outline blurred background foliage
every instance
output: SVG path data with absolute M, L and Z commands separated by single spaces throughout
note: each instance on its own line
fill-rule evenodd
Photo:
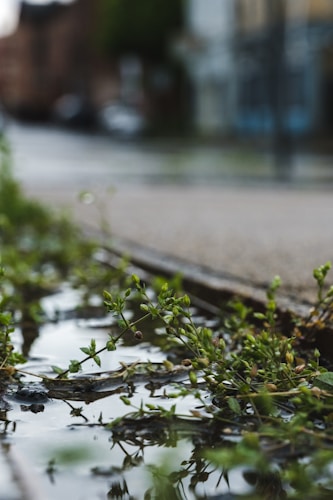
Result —
M 104 55 L 118 56 L 129 53 L 135 53 L 150 59 L 163 59 L 167 56 L 170 39 L 170 34 L 180 29 L 183 23 L 183 0 L 141 0 L 137 3 L 130 0 L 101 0 L 98 9 L 98 29 L 96 35 L 97 45 Z

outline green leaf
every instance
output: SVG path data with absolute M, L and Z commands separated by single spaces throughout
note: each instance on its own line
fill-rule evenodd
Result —
M 80 371 L 81 369 L 81 363 L 77 360 L 71 360 L 70 363 L 68 370 L 69 368 L 70 373 L 76 373 Z
M 0 323 L 5 326 L 9 326 L 12 320 L 12 317 L 10 313 L 1 313 L 0 316 Z
M 91 355 L 91 353 L 90 348 L 86 347 L 81 347 L 80 350 L 85 354 L 89 356 Z
M 313 385 L 321 389 L 333 392 L 333 372 L 326 372 L 317 376 L 314 380 Z
M 140 279 L 138 275 L 134 274 L 132 274 L 132 279 L 133 283 L 137 285 L 140 284 Z
M 189 307 L 191 305 L 191 301 L 188 295 L 184 295 L 183 298 L 183 303 L 185 307 Z
M 103 295 L 104 299 L 110 302 L 112 302 L 112 297 L 111 293 L 107 292 L 109 291 L 104 290 L 103 293 Z
M 156 406 L 152 404 L 146 403 L 145 405 L 148 409 L 154 411 L 152 410 L 156 410 Z
M 107 351 L 112 351 L 116 350 L 116 344 L 114 339 L 113 338 L 109 338 L 109 339 L 106 344 L 106 347 Z
M 262 313 L 257 312 L 252 315 L 257 319 L 261 320 L 265 320 L 266 319 L 266 315 Z
M 61 374 L 65 371 L 61 368 L 57 366 L 53 365 L 51 366 L 53 367 L 51 367 L 54 372 L 60 375 Z
M 233 397 L 230 397 L 228 400 L 228 405 L 232 412 L 236 413 L 234 414 L 240 415 L 241 413 L 241 408 L 239 403 L 237 399 Z
M 191 370 L 189 373 L 189 377 L 191 384 L 195 386 L 197 383 L 197 377 L 195 371 Z
M 121 319 L 119 319 L 117 323 L 118 323 L 119 328 L 124 329 L 125 329 L 129 326 L 128 325 L 125 320 Z
M 99 356 L 95 355 L 93 358 L 94 362 L 100 367 L 101 365 L 101 361 Z
M 109 423 L 108 423 L 106 427 L 109 429 L 111 429 L 111 428 L 116 426 L 117 425 L 122 421 L 123 417 L 118 417 L 116 418 L 112 421 Z
M 124 396 L 120 396 L 120 398 L 123 402 L 125 405 L 129 406 L 131 405 L 131 401 L 126 397 Z

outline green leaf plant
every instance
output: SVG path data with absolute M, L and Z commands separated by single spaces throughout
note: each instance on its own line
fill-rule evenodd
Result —
M 0 143 L 0 258 L 5 271 L 3 279 L 4 286 L 12 292 L 7 296 L 8 305 L 13 310 L 19 310 L 24 317 L 32 315 L 41 297 L 55 290 L 64 280 L 68 280 L 77 275 L 76 269 L 86 269 L 88 274 L 89 266 L 97 249 L 97 243 L 85 236 L 78 226 L 73 223 L 67 214 L 55 212 L 48 206 L 27 197 L 13 176 L 10 148 L 3 137 Z
M 206 450 L 203 445 L 201 457 L 204 463 L 221 469 L 221 475 L 227 478 L 231 469 L 242 467 L 249 483 L 256 485 L 255 492 L 245 498 L 287 498 L 284 485 L 288 485 L 288 498 L 300 499 L 307 498 L 328 498 L 333 485 L 330 473 L 330 465 L 333 460 L 331 445 L 333 441 L 333 374 L 321 365 L 319 349 L 303 351 L 299 330 L 302 325 L 305 329 L 309 318 L 294 320 L 294 326 L 286 333 L 280 323 L 276 296 L 281 280 L 276 276 L 267 292 L 267 302 L 263 312 L 256 313 L 236 299 L 229 316 L 224 318 L 224 327 L 216 331 L 195 324 L 191 311 L 191 302 L 188 295 L 175 292 L 165 283 L 159 287 L 159 292 L 153 298 L 137 275 L 133 275 L 131 288 L 121 295 L 104 294 L 106 309 L 117 316 L 121 333 L 111 339 L 114 348 L 125 333 L 129 332 L 141 341 L 145 334 L 137 329 L 140 322 L 148 319 L 158 322 L 160 332 L 162 325 L 171 345 L 181 347 L 183 351 L 182 363 L 190 366 L 187 383 L 175 387 L 175 391 L 166 393 L 166 397 L 176 399 L 189 395 L 194 396 L 201 408 L 191 410 L 190 415 L 179 412 L 175 403 L 166 408 L 162 405 L 142 402 L 140 406 L 134 405 L 129 397 L 122 395 L 121 400 L 130 411 L 110 422 L 108 426 L 113 432 L 125 427 L 127 419 L 133 427 L 133 420 L 143 421 L 152 417 L 172 423 L 192 418 L 209 426 L 215 423 L 226 438 L 230 434 L 237 436 L 236 444 Z M 126 304 L 134 295 L 139 301 L 142 314 L 129 322 L 124 315 Z M 326 308 L 331 304 L 321 290 L 317 307 Z M 317 282 L 319 289 L 325 285 L 326 274 L 323 281 Z
M 12 314 L 7 309 L 8 296 L 5 292 L 3 285 L 4 271 L 2 267 L 0 267 L 0 369 L 2 373 L 10 375 L 14 373 L 12 369 L 16 364 L 25 362 L 24 357 L 15 348 L 11 339 L 11 335 L 14 330 L 14 324 Z
M 295 322 L 295 330 L 287 333 L 280 331 L 277 310 L 276 293 L 282 281 L 276 276 L 267 292 L 266 310 L 262 313 L 252 313 L 253 321 L 260 321 L 260 326 L 253 326 L 250 321 L 246 323 L 243 309 L 236 305 L 241 317 L 242 329 L 237 331 L 235 343 L 232 338 L 233 334 L 229 325 L 240 325 L 239 321 L 225 319 L 229 329 L 213 332 L 210 328 L 196 325 L 192 317 L 190 297 L 186 294 L 175 293 L 166 282 L 159 288 L 158 293 L 152 298 L 137 275 L 133 275 L 131 286 L 124 291 L 113 294 L 104 291 L 104 303 L 107 311 L 116 316 L 119 330 L 118 335 L 110 335 L 105 345 L 98 350 L 94 340 L 86 347 L 80 349 L 87 356 L 80 361 L 72 360 L 68 368 L 63 371 L 57 369 L 58 379 L 80 370 L 86 361 L 93 360 L 100 367 L 100 352 L 114 350 L 125 334 L 131 334 L 139 341 L 144 338 L 144 333 L 138 329 L 140 325 L 146 321 L 157 322 L 171 346 L 181 349 L 183 365 L 190 367 L 188 374 L 190 387 L 196 392 L 199 379 L 214 400 L 214 411 L 206 404 L 206 408 L 216 419 L 225 410 L 240 416 L 245 416 L 251 413 L 258 416 L 258 422 L 262 422 L 264 418 L 276 417 L 281 412 L 284 402 L 292 400 L 299 406 L 309 407 L 312 395 L 313 409 L 318 407 L 317 389 L 313 387 L 313 382 L 318 375 L 327 370 L 319 365 L 319 353 L 317 349 L 307 354 L 308 360 L 303 359 L 296 350 L 299 346 L 298 327 Z M 139 300 L 141 315 L 129 321 L 124 313 L 130 300 Z M 246 315 L 251 317 L 251 311 L 247 308 Z

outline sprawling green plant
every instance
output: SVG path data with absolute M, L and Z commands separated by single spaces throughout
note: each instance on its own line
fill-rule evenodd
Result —
M 19 309 L 25 309 L 27 304 L 31 304 L 70 276 L 75 268 L 85 267 L 89 263 L 96 248 L 96 243 L 84 237 L 78 226 L 74 225 L 66 214 L 58 214 L 46 206 L 25 196 L 19 184 L 13 177 L 10 151 L 6 141 L 2 140 L 0 144 L 0 248 L 2 264 L 5 270 L 4 281 L 11 293 L 12 306 Z
M 235 302 L 230 316 L 225 318 L 225 328 L 216 332 L 204 327 L 198 327 L 192 319 L 190 297 L 172 291 L 166 282 L 153 299 L 137 276 L 132 277 L 134 290 L 130 288 L 122 295 L 104 294 L 106 308 L 117 316 L 121 330 L 118 336 L 109 338 L 113 349 L 125 332 L 130 332 L 140 340 L 144 335 L 137 326 L 148 318 L 163 326 L 170 345 L 183 348 L 182 364 L 190 367 L 187 384 L 178 385 L 173 393 L 169 392 L 167 397 L 176 399 L 191 394 L 201 403 L 201 410 L 192 410 L 193 421 L 201 420 L 206 425 L 219 423 L 222 434 L 238 436 L 236 445 L 217 447 L 212 450 L 203 450 L 202 455 L 206 471 L 210 465 L 221 468 L 221 473 L 226 477 L 231 469 L 241 466 L 249 470 L 248 474 L 257 486 L 255 494 L 245 498 L 286 498 L 285 485 L 288 485 L 288 498 L 300 499 L 329 498 L 333 487 L 330 472 L 333 456 L 331 445 L 333 438 L 333 372 L 320 365 L 320 354 L 317 348 L 309 348 L 304 338 L 308 332 L 311 337 L 323 328 L 323 317 L 330 324 L 332 313 L 331 287 L 324 287 L 330 263 L 313 270 L 318 286 L 318 301 L 308 318 L 294 318 L 290 331 L 284 332 L 279 320 L 276 295 L 281 280 L 276 276 L 267 292 L 267 304 L 264 312 L 256 313 L 238 301 Z M 136 406 L 124 395 L 120 398 L 131 411 L 122 417 L 109 424 L 110 429 L 124 428 L 127 419 L 144 420 L 153 416 L 171 423 L 183 418 L 188 422 L 189 416 L 179 414 L 176 403 L 165 409 L 163 405 L 147 403 Z M 129 322 L 123 314 L 131 294 L 138 294 L 142 315 Z M 178 488 L 176 479 L 184 477 L 191 460 L 177 472 L 165 477 L 165 471 L 160 470 L 168 487 Z M 170 373 L 174 367 L 170 364 Z
M 26 324 L 39 321 L 43 318 L 39 300 L 47 294 L 51 293 L 65 281 L 72 281 L 73 285 L 85 290 L 84 297 L 95 292 L 96 280 L 99 281 L 98 293 L 103 286 L 109 286 L 113 279 L 120 280 L 124 270 L 124 264 L 115 270 L 97 265 L 94 255 L 98 247 L 97 242 L 87 238 L 79 227 L 73 223 L 68 215 L 56 212 L 47 206 L 26 196 L 18 183 L 13 176 L 10 149 L 5 139 L 1 137 L 0 146 L 0 257 L 1 261 L 0 318 L 1 333 L 0 366 L 11 365 L 23 359 L 12 347 L 10 337 L 14 323 L 19 321 L 22 327 Z
M 188 367 L 189 387 L 180 389 L 178 395 L 194 394 L 198 399 L 202 400 L 202 394 L 198 390 L 198 373 L 214 401 L 214 407 L 204 404 L 206 412 L 210 413 L 215 420 L 228 414 L 246 418 L 250 414 L 258 416 L 258 425 L 272 418 L 278 418 L 283 412 L 291 415 L 306 412 L 315 414 L 331 407 L 330 397 L 320 390 L 320 384 L 326 383 L 326 389 L 333 389 L 327 370 L 319 364 L 320 355 L 318 349 L 307 350 L 305 359 L 299 332 L 300 320 L 296 321 L 293 329 L 287 334 L 281 331 L 278 319 L 275 295 L 281 280 L 275 277 L 267 292 L 266 312 L 252 313 L 249 308 L 242 309 L 237 301 L 236 309 L 241 319 L 236 322 L 234 309 L 229 317 L 225 319 L 225 327 L 220 331 L 214 332 L 208 327 L 195 325 L 191 311 L 191 302 L 188 295 L 174 292 L 166 282 L 160 287 L 159 291 L 153 298 L 139 278 L 133 274 L 131 286 L 123 291 L 114 293 L 104 291 L 104 302 L 107 310 L 118 318 L 119 333 L 110 335 L 105 345 L 97 351 L 95 340 L 91 340 L 90 345 L 81 349 L 86 356 L 81 360 L 72 360 L 67 370 L 56 369 L 60 378 L 79 371 L 87 360 L 94 360 L 100 367 L 100 352 L 115 350 L 121 339 L 128 333 L 140 342 L 144 337 L 144 332 L 139 329 L 141 324 L 148 320 L 158 324 L 160 332 L 164 330 L 165 349 L 177 349 L 181 364 Z M 129 303 L 134 300 L 139 300 L 141 314 L 129 321 L 124 312 L 130 307 Z M 163 416 L 169 414 L 170 410 L 165 411 L 160 407 L 148 407 L 134 408 L 136 415 L 142 416 L 153 410 Z M 261 323 L 255 327 L 245 316 Z M 165 364 L 172 372 L 173 364 L 166 360 Z M 325 302 L 325 307 L 330 309 L 331 303 Z M 130 401 L 123 397 L 123 401 L 130 405 Z M 305 326 L 308 320 L 304 319 Z M 176 411 L 174 406 L 172 414 Z
M 13 318 L 11 313 L 7 309 L 8 297 L 5 292 L 2 285 L 4 277 L 4 271 L 2 267 L 0 267 L 0 370 L 10 375 L 11 373 L 10 367 L 25 361 L 23 356 L 15 349 L 12 343 L 11 336 L 14 330 Z

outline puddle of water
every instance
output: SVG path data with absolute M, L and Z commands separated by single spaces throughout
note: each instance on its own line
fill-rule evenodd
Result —
M 8 445 L 2 444 L 0 452 L 0 468 L 1 472 L 0 479 L 0 500 L 18 500 L 20 493 L 8 463 L 8 451 L 7 449 Z
M 170 409 L 176 400 L 166 397 L 165 393 L 176 390 L 173 386 L 166 384 L 157 385 L 154 390 L 144 381 L 135 383 L 134 388 L 119 380 L 118 386 L 94 392 L 95 400 L 89 396 L 86 401 L 81 393 L 66 394 L 63 399 L 58 395 L 49 399 L 45 398 L 45 388 L 36 377 L 27 375 L 24 379 L 32 388 L 44 391 L 40 400 L 32 401 L 17 398 L 16 387 L 5 399 L 10 408 L 3 417 L 11 422 L 3 432 L 11 448 L 20 458 L 24 473 L 33 479 L 34 486 L 43 500 L 69 499 L 74 500 L 96 500 L 117 498 L 142 500 L 152 481 L 151 468 L 160 464 L 176 474 L 183 468 L 187 470 L 178 481 L 179 498 L 196 499 L 227 492 L 229 487 L 218 471 L 203 471 L 201 480 L 196 466 L 198 458 L 189 459 L 197 453 L 196 433 L 178 431 L 174 429 L 155 428 L 155 423 L 147 424 L 136 432 L 120 438 L 104 426 L 134 408 L 125 406 L 119 397 L 124 394 L 137 409 L 144 402 Z M 88 345 L 92 337 L 96 340 L 97 348 L 104 346 L 110 330 L 109 326 L 111 318 L 74 319 L 68 312 L 79 303 L 78 293 L 66 287 L 61 293 L 45 298 L 43 305 L 51 318 L 57 310 L 57 316 L 65 318 L 41 326 L 31 344 L 28 361 L 22 368 L 28 372 L 51 376 L 51 366 L 55 365 L 66 368 L 71 359 L 81 359 L 79 348 Z M 122 362 L 129 364 L 137 361 L 159 363 L 165 359 L 165 354 L 147 342 L 134 345 L 122 343 L 116 351 L 101 353 L 102 370 L 117 370 Z M 12 500 L 39 500 L 35 493 L 23 492 L 20 498 L 15 492 L 20 486 L 17 481 L 11 485 L 8 481 L 0 482 L 0 499 Z M 182 399 L 177 398 L 177 411 L 187 415 L 200 404 L 193 396 Z M 249 491 L 249 486 L 238 471 L 235 483 L 237 492 Z M 102 371 L 94 363 L 87 363 L 83 373 L 95 374 Z M 22 334 L 17 330 L 15 339 L 18 344 L 23 342 Z M 208 319 L 201 315 L 200 320 L 204 322 Z M 8 469 L 10 464 L 4 459 Z M 181 466 L 186 462 L 188 466 Z

